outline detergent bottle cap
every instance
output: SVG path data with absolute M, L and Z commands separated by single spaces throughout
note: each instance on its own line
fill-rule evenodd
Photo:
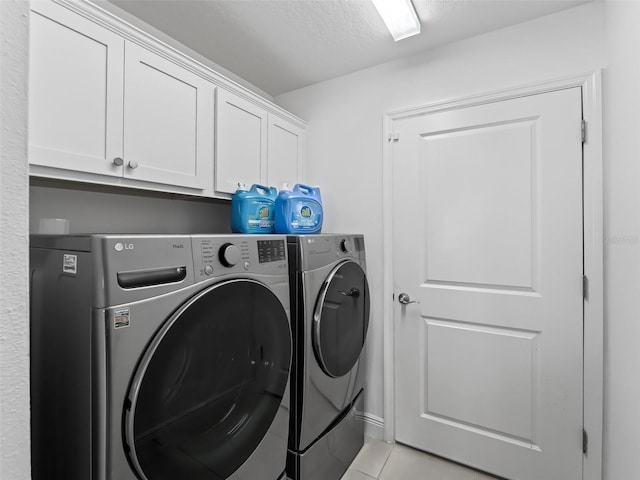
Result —
M 291 188 L 287 182 L 282 182 L 279 190 L 280 192 L 285 191 L 291 191 Z
M 246 184 L 238 181 L 236 191 L 247 191 L 249 190 Z

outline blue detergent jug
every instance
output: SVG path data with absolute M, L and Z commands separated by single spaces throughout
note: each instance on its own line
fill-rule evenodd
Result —
M 268 187 L 256 184 L 252 185 L 251 189 L 247 190 L 246 186 L 239 184 L 237 191 L 232 197 L 231 208 L 231 229 L 234 233 L 257 234 L 274 233 L 275 200 L 277 195 L 277 190 L 273 187 Z
M 309 234 L 320 233 L 323 219 L 323 212 L 320 191 L 319 187 L 313 187 L 301 184 L 296 184 L 292 191 L 284 189 L 278 194 L 275 204 L 276 211 L 275 218 L 275 229 L 276 233 L 285 234 Z

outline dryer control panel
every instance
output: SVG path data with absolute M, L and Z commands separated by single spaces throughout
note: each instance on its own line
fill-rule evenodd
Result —
M 364 252 L 364 238 L 360 235 L 352 235 L 354 236 L 336 237 L 336 250 L 338 255 L 342 255 L 349 254 L 358 257 L 359 252 Z
M 340 261 L 344 259 L 352 259 L 364 265 L 365 257 L 365 253 L 364 238 L 362 234 L 321 234 L 315 235 L 288 236 L 288 240 L 289 244 L 298 246 L 295 250 L 299 258 L 295 259 L 297 263 L 295 268 L 301 271 L 308 271 L 316 269 L 335 261 Z

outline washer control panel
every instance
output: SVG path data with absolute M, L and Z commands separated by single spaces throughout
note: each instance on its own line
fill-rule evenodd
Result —
M 286 260 L 286 246 L 283 240 L 257 240 L 258 258 L 259 263 L 265 263 Z
M 238 246 L 237 246 L 232 243 L 224 243 L 220 248 L 218 252 L 218 257 L 221 264 L 226 267 L 232 267 L 237 264 L 240 260 L 241 256 L 241 252 Z
M 285 236 L 265 235 L 192 235 L 192 246 L 194 261 L 194 270 L 196 282 L 223 275 L 237 273 L 252 273 L 270 275 L 286 274 L 288 270 L 286 240 Z

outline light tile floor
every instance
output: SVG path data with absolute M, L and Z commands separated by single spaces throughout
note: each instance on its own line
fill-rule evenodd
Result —
M 400 444 L 389 444 L 377 439 L 366 437 L 364 445 L 341 480 L 500 480 L 492 476 Z

